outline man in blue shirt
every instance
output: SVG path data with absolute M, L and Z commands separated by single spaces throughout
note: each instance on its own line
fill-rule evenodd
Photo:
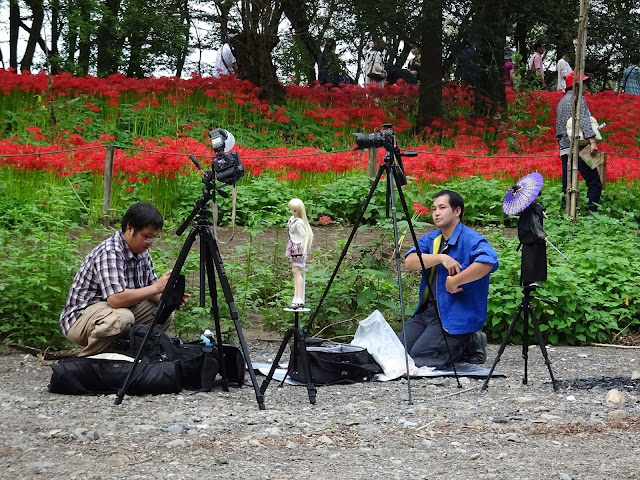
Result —
M 489 274 L 498 268 L 497 254 L 485 238 L 461 223 L 464 206 L 463 198 L 455 191 L 443 190 L 433 196 L 432 217 L 437 229 L 425 234 L 418 242 L 425 268 L 420 287 L 420 302 L 412 318 L 406 323 L 405 329 L 398 335 L 403 344 L 406 336 L 407 351 L 418 366 L 431 366 L 439 369 L 449 367 L 451 362 L 464 361 L 482 364 L 486 358 L 486 335 L 479 331 L 484 325 L 486 316 L 489 284 Z M 419 271 L 423 268 L 414 247 L 405 255 L 405 265 L 408 269 Z M 446 336 L 446 344 L 443 336 L 443 329 Z

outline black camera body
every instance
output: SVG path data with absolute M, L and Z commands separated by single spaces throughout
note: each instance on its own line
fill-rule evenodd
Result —
M 238 152 L 226 152 L 228 153 L 218 152 L 213 161 L 213 167 L 216 174 L 216 179 L 219 181 L 228 185 L 232 185 L 244 177 L 244 168 L 237 153 Z
M 393 150 L 396 146 L 396 142 L 394 133 L 391 124 L 384 124 L 382 129 L 378 132 L 374 132 L 369 134 L 361 133 L 355 133 L 357 147 L 361 149 L 370 148 L 384 148 L 388 150 Z
M 221 182 L 228 185 L 233 185 L 244 176 L 244 168 L 240 160 L 238 153 L 229 151 L 233 147 L 234 141 L 233 137 L 226 129 L 217 128 L 210 130 L 209 135 L 211 145 L 216 154 L 213 160 L 213 170 L 215 171 L 216 179 Z

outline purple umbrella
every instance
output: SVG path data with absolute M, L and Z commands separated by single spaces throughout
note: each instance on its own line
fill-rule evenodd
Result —
M 543 178 L 540 173 L 535 172 L 525 176 L 512 186 L 507 193 L 503 201 L 503 210 L 506 215 L 515 215 L 520 213 L 533 203 L 540 192 L 543 184 Z

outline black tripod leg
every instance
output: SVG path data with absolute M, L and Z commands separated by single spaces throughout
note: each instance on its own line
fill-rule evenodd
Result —
M 522 356 L 524 363 L 524 370 L 522 382 L 525 386 L 528 382 L 528 361 L 529 339 L 529 314 L 532 309 L 531 305 L 525 298 L 525 305 L 523 309 L 524 313 L 523 329 L 522 352 Z
M 207 232 L 208 228 L 205 228 L 201 237 L 201 263 L 205 263 L 201 267 L 201 282 L 204 282 L 203 273 L 206 271 L 211 302 L 210 312 L 214 322 L 214 327 L 216 332 L 219 366 L 219 370 L 221 374 L 223 391 L 228 392 L 229 390 L 228 374 L 226 366 L 226 356 L 224 352 L 224 348 L 221 329 L 217 288 L 214 265 L 208 242 L 216 242 Z M 200 306 L 204 307 L 204 283 L 201 283 L 201 302 Z
M 539 323 L 535 315 L 531 306 L 529 306 L 530 310 L 530 316 L 537 336 L 538 342 L 540 348 L 549 372 L 553 387 L 554 391 L 558 391 L 558 387 L 552 371 L 551 365 L 542 335 L 539 327 Z
M 305 331 L 302 327 L 298 327 L 295 333 L 294 341 L 297 347 L 302 365 L 297 365 L 297 368 L 302 368 L 304 376 L 305 377 L 309 400 L 311 404 L 316 404 L 316 393 L 317 393 L 313 377 L 312 376 L 308 358 L 308 353 L 306 349 L 305 336 Z M 297 362 L 298 357 L 294 356 Z
M 423 270 L 425 270 L 417 238 L 411 219 L 404 195 L 401 188 L 397 188 L 398 192 L 406 219 L 409 227 L 414 245 Z M 452 367 L 457 383 L 458 388 L 462 388 L 462 386 L 451 353 L 446 334 L 438 311 L 436 307 L 436 314 L 441 331 L 442 336 L 447 350 L 449 361 Z M 397 184 L 400 184 L 397 170 L 394 169 L 394 176 Z M 404 309 L 402 309 L 402 316 L 403 332 L 404 330 Z M 428 285 L 429 293 L 429 297 L 432 297 L 433 293 L 431 291 L 430 285 Z M 400 273 L 400 262 L 398 257 L 398 270 Z M 403 304 L 402 293 L 401 295 L 401 308 Z M 433 298 L 429 298 L 429 301 L 433 301 Z M 400 280 L 399 278 L 399 284 L 401 285 Z
M 353 227 L 349 237 L 343 249 L 337 264 L 321 297 L 316 308 L 308 322 L 307 326 L 307 330 L 310 331 L 312 327 L 313 323 L 332 284 L 351 243 L 363 218 L 367 208 L 375 192 L 380 179 L 385 169 L 385 165 L 383 163 L 380 167 L 377 175 L 373 183 L 362 207 L 361 208 L 360 214 Z
M 295 331 L 295 328 L 289 328 L 286 333 L 280 346 L 276 356 L 273 362 L 269 372 L 266 378 L 263 382 L 260 388 L 260 392 L 264 394 L 270 383 L 277 368 L 287 345 Z M 287 370 L 288 375 L 289 370 Z M 286 373 L 285 376 L 286 379 Z
M 255 393 L 256 398 L 260 411 L 266 408 L 264 404 L 264 396 L 260 390 L 254 369 L 251 361 L 249 352 L 242 330 L 230 285 L 227 277 L 219 250 L 211 229 L 208 228 L 206 234 L 211 240 L 207 242 L 211 257 L 214 262 L 218 276 L 218 278 L 224 294 L 227 305 L 228 304 L 231 318 L 234 323 L 235 327 L 245 360 Z
M 161 314 L 166 302 L 163 291 L 160 302 L 156 310 L 154 317 L 135 357 L 130 370 L 121 388 L 118 392 L 114 404 L 120 405 L 130 385 L 135 370 L 142 354 L 142 350 L 150 336 Z M 194 241 L 197 233 L 195 229 L 190 232 L 183 246 L 166 285 L 174 285 L 179 275 Z
M 404 300 L 402 282 L 402 266 L 399 248 L 399 237 L 397 219 L 397 210 L 393 185 L 395 179 L 397 183 L 397 177 L 394 166 L 388 164 L 387 169 L 387 193 L 391 203 L 394 238 L 394 255 L 396 263 L 398 292 L 403 332 L 405 331 L 405 315 Z M 407 376 L 408 400 L 409 405 L 413 404 L 412 400 L 411 377 L 409 373 L 408 353 L 406 346 L 406 337 L 403 342 L 405 353 L 405 365 Z M 411 220 L 401 188 L 397 188 L 406 221 L 411 225 Z
M 506 335 L 501 345 L 490 370 L 488 375 L 483 384 L 481 391 L 483 391 L 487 389 L 489 381 L 507 345 L 515 329 L 516 324 L 524 307 L 523 303 L 520 303 L 509 327 Z

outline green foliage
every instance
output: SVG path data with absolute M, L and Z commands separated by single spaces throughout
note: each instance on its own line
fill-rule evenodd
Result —
M 601 214 L 581 218 L 576 226 L 556 217 L 545 221 L 545 230 L 549 238 L 570 260 L 566 261 L 550 247 L 547 248 L 549 268 L 547 281 L 540 284 L 535 297 L 555 302 L 552 306 L 534 299 L 535 312 L 541 323 L 541 329 L 549 342 L 553 344 L 575 344 L 606 341 L 626 327 L 636 330 L 640 327 L 640 281 L 636 273 L 640 267 L 640 260 L 637 254 L 640 244 L 635 224 L 626 219 L 622 221 Z M 486 331 L 494 341 L 499 341 L 504 334 L 523 295 L 519 286 L 520 252 L 516 252 L 517 239 L 507 240 L 497 234 L 491 240 L 499 251 L 500 269 L 492 275 L 489 308 Z M 514 341 L 519 342 L 523 327 L 519 324 Z

